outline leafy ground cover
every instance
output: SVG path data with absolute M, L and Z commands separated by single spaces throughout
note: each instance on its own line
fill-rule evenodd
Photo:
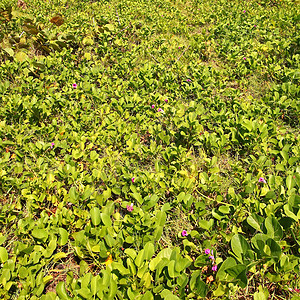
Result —
M 292 0 L 271 1 L 177 0 L 60 1 L 1 1 L 0 10 L 0 151 L 0 295 L 2 299 L 265 299 L 299 299 L 300 226 L 299 59 L 300 6 Z

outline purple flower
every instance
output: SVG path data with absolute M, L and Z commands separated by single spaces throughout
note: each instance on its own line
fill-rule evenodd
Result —
M 153 110 L 155 107 L 155 105 L 153 103 L 151 107 L 152 107 Z
M 135 180 L 135 177 L 132 177 L 131 180 L 133 184 Z
M 246 60 L 246 57 L 242 58 L 245 60 Z
M 258 25 L 254 25 L 255 29 L 257 26 Z
M 243 13 L 246 13 L 246 10 L 243 10 Z
M 131 204 L 126 206 L 127 211 L 129 211 L 129 212 L 133 211 L 133 203 L 131 203 Z
M 75 83 L 73 83 L 72 86 L 75 90 L 77 88 L 77 84 Z
M 187 79 L 187 82 L 191 82 L 191 79 Z
M 215 271 L 213 272 L 217 271 L 217 265 L 213 265 L 215 266 L 212 266 L 212 271 Z
M 214 256 L 212 255 L 208 257 L 210 258 L 208 259 L 215 260 Z
M 266 183 L 266 180 L 262 177 L 260 177 L 259 180 L 260 183 Z
M 210 249 L 205 249 L 205 254 L 210 254 Z
M 186 230 L 183 230 L 181 234 L 183 235 L 181 236 L 188 236 L 188 234 Z
M 179 49 L 181 49 L 180 45 L 178 48 Z
M 158 108 L 158 112 L 160 112 L 164 113 L 163 109 L 162 108 Z
M 50 146 L 51 150 L 54 146 L 55 145 L 53 141 L 51 144 L 51 148 Z
M 167 103 L 168 101 L 168 99 L 163 100 Z

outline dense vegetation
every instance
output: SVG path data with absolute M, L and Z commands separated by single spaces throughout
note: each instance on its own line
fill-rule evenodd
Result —
M 299 115 L 300 10 L 297 1 L 240 0 L 98 0 L 28 0 L 10 1 L 2 0 L 0 6 L 0 299 L 199 299 L 299 299 L 300 279 L 300 168 Z

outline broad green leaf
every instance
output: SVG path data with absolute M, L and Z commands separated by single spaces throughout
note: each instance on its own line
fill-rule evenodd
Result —
M 180 298 L 179 298 L 170 291 L 166 289 L 165 289 L 159 294 L 161 295 L 163 299 L 168 300 L 180 300 Z
M 78 294 L 85 299 L 91 299 L 93 295 L 89 288 L 85 287 L 82 288 L 78 290 L 76 290 L 77 295 Z
M 56 292 L 60 299 L 65 300 L 70 300 L 73 298 L 69 297 L 69 296 L 66 290 L 65 286 L 65 282 L 61 281 L 59 282 L 58 283 L 56 287 Z
M 248 281 L 246 274 L 246 266 L 242 264 L 240 264 L 233 267 L 226 269 L 225 272 L 229 274 L 229 275 L 233 277 L 237 280 L 238 280 L 238 284 L 243 288 L 247 287 Z
M 64 246 L 68 241 L 69 235 L 67 231 L 68 230 L 66 230 L 63 228 L 59 228 L 58 230 L 59 236 L 58 243 L 60 246 Z
M 108 214 L 104 213 L 101 213 L 100 216 L 102 221 L 105 226 L 110 227 L 112 226 L 112 222 L 111 219 Z
M 251 226 L 258 231 L 262 232 L 260 231 L 262 231 L 260 227 L 261 225 L 261 223 L 251 215 L 247 217 L 247 223 Z
M 281 226 L 277 220 L 274 216 L 269 216 L 271 217 L 267 217 L 265 221 L 265 226 L 267 230 L 267 235 L 272 238 L 273 238 L 277 241 L 279 241 L 283 236 L 283 231 Z
M 20 62 L 22 62 L 26 60 L 28 60 L 28 56 L 25 52 L 21 51 L 17 52 L 15 55 L 15 59 Z
M 5 242 L 6 238 L 7 237 L 3 236 L 0 232 L 0 245 L 1 245 Z
M 249 244 L 242 235 L 238 234 L 237 234 L 233 236 L 231 240 L 231 247 L 234 253 L 238 258 L 240 262 L 243 262 L 244 260 L 245 255 L 246 255 L 248 250 L 250 250 L 250 246 Z
M 128 248 L 124 251 L 126 255 L 127 254 L 132 260 L 134 260 L 137 254 L 135 250 L 130 248 Z
M 97 207 L 93 207 L 90 211 L 91 220 L 94 226 L 98 226 L 100 224 L 101 218 L 101 213 L 99 208 Z
M 141 300 L 153 300 L 154 298 L 152 293 L 148 290 L 142 297 Z M 143 281 L 144 285 L 146 288 L 147 289 L 151 286 L 147 283 L 146 285 L 145 282 L 146 281 Z M 147 274 L 151 275 L 149 273 L 145 273 Z
M 198 223 L 200 227 L 204 229 L 209 231 L 212 227 L 214 223 L 214 220 L 212 219 L 208 220 L 210 221 L 203 220 L 199 220 Z
M 32 236 L 37 239 L 39 240 L 46 241 L 48 237 L 48 232 L 44 229 L 34 228 L 32 232 Z
M 224 214 L 229 214 L 230 212 L 230 207 L 227 205 L 223 205 L 219 207 L 219 211 Z
M 155 251 L 154 244 L 152 242 L 148 242 L 144 247 L 144 252 L 145 250 L 144 255 L 145 259 L 148 260 L 152 257 Z
M 201 280 L 201 271 L 199 270 L 194 272 L 193 271 L 190 281 L 190 287 L 193 292 L 197 295 L 201 297 L 205 297 L 207 293 L 208 288 L 207 287 L 205 283 Z
M 8 259 L 8 255 L 7 251 L 4 247 L 0 247 L 0 259 L 1 263 L 5 263 Z
M 223 280 L 225 280 L 226 274 L 226 269 L 233 268 L 236 264 L 235 258 L 229 257 L 221 264 L 221 266 L 218 270 L 216 277 L 217 278 L 222 281 Z
M 145 259 L 145 252 L 143 248 L 142 250 L 140 250 L 135 260 L 135 262 L 136 266 L 140 268 L 141 267 L 143 262 Z
M 91 280 L 91 291 L 94 297 L 96 295 L 101 288 L 101 280 L 99 275 L 95 275 L 97 276 L 93 276 Z

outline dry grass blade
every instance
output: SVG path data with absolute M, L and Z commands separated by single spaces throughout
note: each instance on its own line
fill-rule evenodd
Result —
M 17 6 L 22 9 L 27 9 L 27 4 L 22 0 L 18 0 Z

